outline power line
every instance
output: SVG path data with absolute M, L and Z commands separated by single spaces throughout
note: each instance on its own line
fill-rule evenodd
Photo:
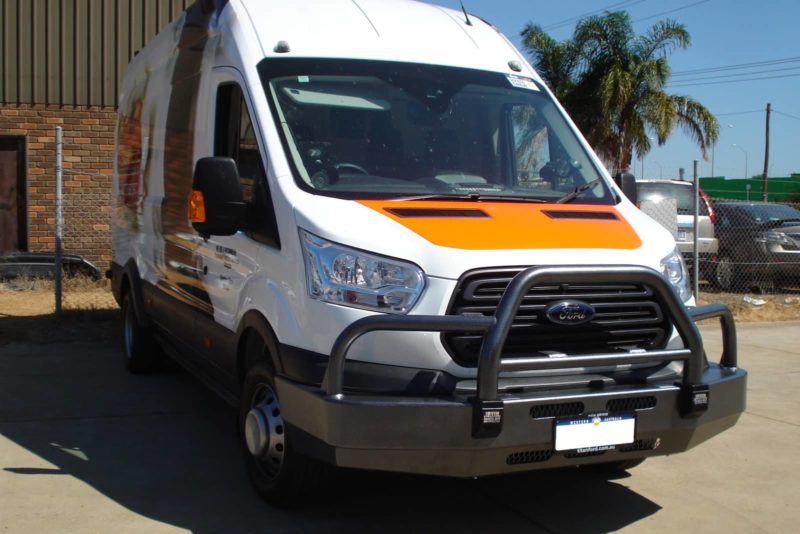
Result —
M 715 116 L 722 116 L 743 115 L 748 114 L 759 113 L 763 112 L 763 109 L 755 109 L 757 110 L 745 111 L 734 112 L 720 113 L 716 113 Z
M 543 27 L 543 30 L 550 30 L 559 28 L 568 25 L 585 17 L 614 9 L 620 9 L 632 7 L 632 6 L 643 2 L 647 0 L 625 0 L 608 6 L 565 19 L 548 25 Z
M 710 76 L 702 76 L 697 78 L 693 78 L 677 80 L 676 83 L 685 83 L 718 79 L 735 78 L 744 76 L 748 76 L 778 72 L 793 71 L 800 69 L 799 65 L 794 67 L 790 67 L 757 71 L 744 72 L 733 74 Z
M 755 62 L 735 64 L 722 66 L 696 69 L 675 72 L 671 74 L 672 77 L 681 76 L 690 76 L 715 72 L 734 70 L 740 70 L 748 68 L 756 68 L 779 65 L 779 64 L 792 63 L 800 61 L 800 56 L 794 57 Z
M 670 84 L 669 86 L 673 88 L 678 87 L 682 87 L 702 85 L 710 85 L 729 84 L 750 81 L 755 81 L 775 79 L 791 78 L 800 76 L 800 74 L 791 74 L 789 75 L 785 75 L 765 77 L 747 78 L 735 80 L 731 80 L 711 82 L 684 83 L 678 84 Z
M 772 111 L 786 117 L 800 121 L 800 117 L 786 113 L 779 111 L 773 109 Z
M 647 20 L 665 15 L 678 11 L 685 9 L 709 2 L 711 0 L 700 0 L 700 1 L 689 4 L 670 10 L 635 20 L 633 23 L 636 23 Z

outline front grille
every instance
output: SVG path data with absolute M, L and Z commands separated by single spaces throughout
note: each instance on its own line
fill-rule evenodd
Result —
M 608 412 L 626 412 L 650 409 L 655 407 L 657 404 L 657 399 L 653 396 L 641 396 L 643 397 L 621 398 L 608 400 L 606 407 Z
M 577 282 L 573 284 L 543 285 L 532 287 L 523 300 L 503 349 L 503 358 L 546 356 L 554 352 L 574 355 L 591 353 L 664 348 L 671 327 L 652 288 L 641 284 L 586 284 Z M 466 274 L 458 284 L 447 314 L 492 316 L 510 281 L 521 269 L 474 271 Z M 544 312 L 548 305 L 566 299 L 577 300 L 590 304 L 597 312 L 590 322 L 578 325 L 558 325 L 549 321 Z M 450 333 L 442 335 L 443 343 L 455 361 L 464 366 L 475 367 L 483 336 L 472 333 Z
M 547 461 L 553 456 L 554 452 L 551 450 L 539 450 L 535 451 L 527 451 L 510 454 L 505 461 L 509 465 L 514 465 L 543 462 Z

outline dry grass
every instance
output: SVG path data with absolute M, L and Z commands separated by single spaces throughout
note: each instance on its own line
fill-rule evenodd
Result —
M 22 277 L 0 282 L 0 316 L 29 316 L 53 313 L 55 309 L 54 281 L 38 278 Z M 64 277 L 62 284 L 62 300 L 61 304 L 63 310 L 105 310 L 116 309 L 117 305 L 111 292 L 110 281 L 105 279 L 97 280 L 84 276 Z
M 800 320 L 800 293 L 760 294 L 748 293 L 744 294 L 730 293 L 701 293 L 698 304 L 717 303 L 726 304 L 732 311 L 737 321 L 742 322 L 777 321 Z

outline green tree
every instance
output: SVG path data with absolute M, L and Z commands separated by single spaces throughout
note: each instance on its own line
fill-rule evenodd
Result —
M 690 36 L 684 25 L 668 20 L 658 22 L 642 35 L 634 35 L 630 18 L 626 12 L 607 12 L 601 15 L 584 18 L 577 23 L 572 38 L 559 42 L 550 37 L 540 26 L 529 23 L 521 33 L 524 46 L 532 58 L 534 66 L 556 95 L 587 139 L 613 172 L 629 168 L 634 151 L 640 158 L 652 148 L 648 133 L 653 133 L 660 146 L 666 142 L 677 124 L 700 146 L 703 157 L 707 159 L 707 148 L 715 143 L 719 134 L 719 123 L 711 112 L 696 100 L 684 95 L 669 94 L 664 90 L 671 74 L 667 56 L 676 48 L 686 49 L 690 43 Z

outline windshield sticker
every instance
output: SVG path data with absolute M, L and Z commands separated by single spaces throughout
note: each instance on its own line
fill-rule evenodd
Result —
M 536 85 L 533 79 L 516 75 L 510 75 L 506 75 L 509 82 L 513 87 L 523 89 L 535 91 L 539 91 L 539 89 Z
M 298 82 L 301 83 L 309 83 L 310 79 L 309 80 L 309 76 L 305 75 L 300 75 L 302 76 L 298 76 Z

